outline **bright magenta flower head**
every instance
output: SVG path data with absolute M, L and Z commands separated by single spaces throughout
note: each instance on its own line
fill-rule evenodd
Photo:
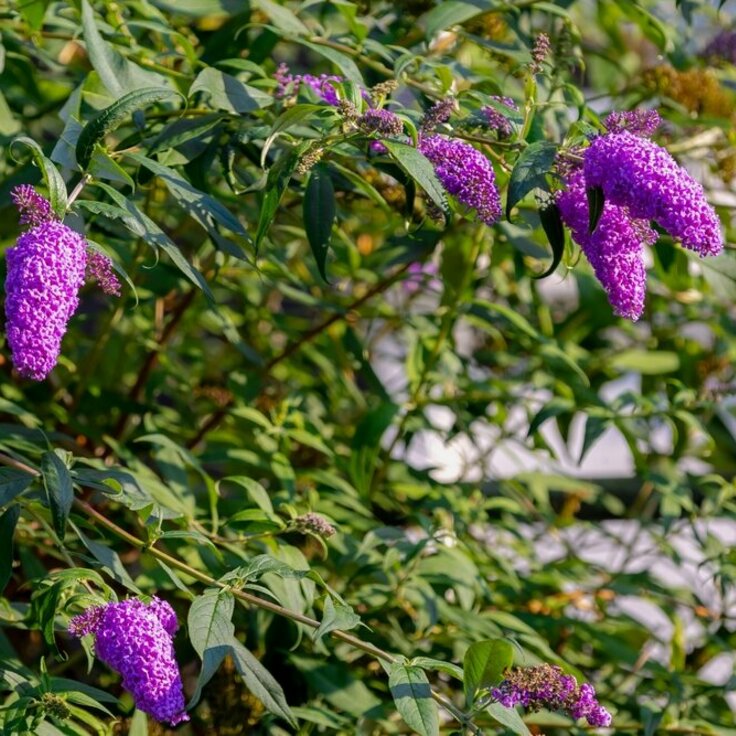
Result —
M 657 240 L 657 234 L 649 226 L 647 220 L 633 220 L 626 209 L 605 201 L 603 212 L 593 234 L 589 233 L 589 209 L 583 172 L 578 169 L 566 178 L 566 189 L 558 193 L 557 202 L 563 222 L 570 228 L 573 238 L 584 252 L 606 292 L 616 314 L 636 321 L 643 313 L 646 291 L 646 270 L 644 262 L 644 244 L 651 245 Z
M 475 211 L 479 220 L 488 225 L 495 223 L 502 214 L 500 199 L 495 181 L 495 175 L 492 164 L 482 153 L 469 144 L 457 139 L 448 138 L 440 135 L 430 135 L 420 139 L 418 150 L 432 162 L 436 174 L 446 191 L 464 205 Z
M 5 305 L 7 338 L 15 367 L 22 376 L 39 381 L 44 379 L 56 365 L 68 322 L 78 307 L 78 292 L 84 282 L 87 259 L 85 238 L 56 219 L 48 202 L 30 187 L 25 185 L 15 189 L 11 196 L 21 213 L 21 223 L 31 226 L 7 252 L 7 274 L 5 284 Z
M 149 604 L 133 599 L 92 607 L 70 621 L 69 632 L 76 637 L 94 634 L 96 655 L 99 659 L 122 675 L 123 685 L 133 696 L 137 708 L 152 716 L 156 720 L 173 726 L 190 719 L 186 712 L 181 678 L 174 654 L 173 637 L 179 627 L 176 616 L 169 603 L 154 597 Z
M 631 217 L 655 222 L 686 247 L 704 256 L 719 254 L 724 245 L 718 216 L 706 199 L 703 187 L 660 146 L 644 137 L 623 130 L 596 137 L 585 151 L 583 166 L 586 188 L 601 187 L 606 200 L 617 206 L 626 207 Z

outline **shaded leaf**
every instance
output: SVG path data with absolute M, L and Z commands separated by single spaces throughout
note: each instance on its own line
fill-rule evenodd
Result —
M 447 201 L 444 189 L 434 173 L 434 169 L 430 161 L 416 149 L 406 144 L 394 141 L 384 140 L 382 142 L 401 167 L 422 187 L 436 205 L 443 211 L 447 211 Z
M 61 458 L 54 452 L 48 451 L 41 458 L 41 470 L 47 503 L 50 510 L 54 528 L 60 540 L 63 540 L 69 515 L 74 498 L 73 484 L 69 470 Z
M 313 635 L 315 641 L 319 641 L 325 635 L 335 630 L 346 631 L 354 628 L 361 624 L 360 618 L 350 606 L 340 601 L 333 601 L 332 597 L 328 595 L 325 599 L 324 603 L 322 620 L 319 627 L 315 631 Z
M 303 203 L 303 212 L 306 235 L 322 278 L 327 282 L 326 271 L 326 261 L 332 229 L 336 214 L 335 194 L 332 180 L 326 167 L 317 165 L 310 173 Z
M 13 505 L 0 516 L 0 595 L 3 592 L 12 574 L 13 552 L 13 540 L 15 528 L 20 516 L 20 507 L 17 505 Z
M 551 202 L 539 208 L 539 215 L 541 223 L 552 249 L 552 260 L 549 267 L 541 274 L 533 276 L 539 279 L 549 276 L 555 271 L 561 260 L 564 253 L 565 239 L 565 233 L 560 214 L 559 208 L 556 203 Z
M 514 657 L 514 648 L 508 641 L 501 639 L 491 639 L 471 644 L 465 654 L 463 662 L 464 686 L 467 707 L 471 708 L 475 700 L 476 693 L 494 686 L 501 682 L 504 671 L 512 665 Z
M 425 672 L 419 667 L 409 665 L 402 663 L 397 663 L 388 666 L 389 678 L 389 687 L 398 711 L 408 726 L 421 736 L 439 736 L 439 714 L 437 704 L 432 698 L 432 692 Z
M 512 208 L 527 195 L 535 189 L 548 190 L 546 176 L 554 163 L 557 153 L 557 145 L 547 141 L 537 141 L 525 148 L 517 160 L 511 175 L 508 186 L 506 209 L 506 217 L 510 221 Z
M 603 191 L 601 187 L 586 188 L 586 194 L 588 203 L 589 215 L 589 219 L 588 230 L 589 234 L 593 234 L 603 213 L 605 201 Z

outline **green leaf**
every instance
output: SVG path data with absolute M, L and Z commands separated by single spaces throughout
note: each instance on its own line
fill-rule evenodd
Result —
M 129 92 L 93 117 L 84 127 L 78 138 L 75 151 L 77 162 L 84 171 L 90 162 L 96 144 L 102 141 L 104 137 L 122 124 L 134 111 L 143 109 L 174 94 L 173 90 L 159 87 L 149 87 Z
M 557 153 L 557 145 L 547 141 L 537 141 L 525 148 L 516 162 L 509 181 L 506 208 L 506 217 L 511 222 L 511 211 L 518 202 L 535 189 L 547 191 L 548 187 L 546 176 L 554 163 Z
M 460 24 L 490 10 L 488 3 L 481 0 L 445 0 L 420 18 L 418 24 L 425 29 L 426 37 L 430 38 L 439 32 L 453 25 Z
M 20 516 L 20 507 L 17 505 L 13 505 L 0 516 L 0 594 L 2 594 L 10 579 L 12 574 L 13 552 L 13 543 L 14 531 Z
M 358 67 L 351 57 L 335 49 L 318 43 L 314 43 L 300 40 L 300 44 L 323 56 L 337 66 L 346 80 L 352 82 L 361 87 L 366 86 Z
M 415 657 L 410 660 L 409 664 L 420 667 L 425 670 L 438 671 L 447 674 L 460 681 L 463 681 L 463 671 L 461 667 L 451 663 L 427 657 Z
M 74 498 L 73 484 L 69 470 L 62 459 L 54 452 L 48 451 L 41 457 L 41 470 L 47 503 L 51 513 L 54 528 L 60 540 L 63 540 L 66 529 L 67 522 Z
M 197 92 L 201 92 L 208 96 L 210 105 L 214 108 L 225 110 L 229 112 L 241 114 L 255 111 L 273 104 L 274 97 L 254 87 L 245 84 L 236 78 L 212 67 L 207 67 L 196 77 L 189 90 L 188 94 L 190 98 Z
M 588 230 L 589 234 L 593 234 L 603 213 L 605 200 L 603 191 L 601 187 L 586 188 L 586 194 L 588 203 L 589 215 L 589 219 Z
M 214 304 L 214 296 L 202 274 L 191 265 L 173 241 L 144 213 L 132 202 L 115 190 L 97 181 L 95 185 L 109 192 L 115 192 L 122 206 L 116 206 L 101 202 L 86 200 L 78 202 L 79 206 L 107 217 L 120 220 L 129 230 L 153 247 L 162 249 L 185 276 L 195 285 L 202 290 L 209 300 Z
M 141 590 L 137 587 L 125 568 L 118 554 L 109 547 L 104 544 L 99 543 L 86 537 L 78 528 L 74 527 L 75 532 L 85 546 L 101 566 L 117 581 L 136 594 L 141 594 Z
M 31 151 L 34 162 L 41 171 L 46 188 L 47 188 L 52 209 L 59 218 L 63 219 L 67 205 L 67 195 L 66 186 L 61 175 L 52 161 L 46 157 L 38 143 L 27 137 L 19 137 L 14 140 L 13 144 L 17 143 L 27 146 Z
M 271 0 L 254 0 L 254 5 L 267 15 L 273 23 L 275 27 L 287 34 L 293 34 L 299 36 L 304 36 L 309 35 L 310 31 L 294 13 L 286 7 Z
M 550 202 L 539 208 L 538 212 L 541 223 L 552 249 L 552 260 L 550 266 L 541 274 L 533 276 L 537 279 L 545 278 L 553 273 L 561 261 L 564 252 L 565 240 L 565 233 L 559 209 L 556 203 Z
M 396 663 L 388 666 L 389 678 L 389 687 L 398 711 L 408 726 L 421 736 L 439 736 L 439 714 L 437 704 L 432 698 L 432 692 L 426 674 L 421 668 L 403 663 Z
M 202 660 L 202 666 L 195 691 L 188 705 L 190 709 L 196 705 L 201 696 L 202 689 L 213 676 L 224 658 L 230 652 L 230 646 L 234 638 L 234 626 L 231 621 L 234 610 L 234 599 L 231 593 L 220 589 L 210 589 L 193 601 L 188 614 L 187 625 L 190 640 L 195 650 Z
M 507 708 L 498 702 L 494 702 L 487 706 L 485 710 L 492 718 L 518 736 L 531 736 L 531 733 L 519 714 L 514 708 Z
M 320 641 L 323 636 L 335 630 L 346 631 L 361 625 L 361 621 L 359 617 L 350 606 L 338 600 L 333 602 L 332 597 L 328 595 L 325 599 L 324 603 L 322 620 L 319 627 L 315 631 L 313 635 L 315 642 Z
M 31 28 L 37 31 L 42 27 L 46 11 L 50 3 L 50 0 L 21 0 L 17 6 L 18 10 Z
M 677 371 L 680 367 L 680 359 L 677 353 L 669 351 L 649 351 L 634 348 L 620 352 L 613 356 L 610 363 L 613 368 L 620 372 L 630 371 L 644 375 L 658 375 Z
M 236 667 L 249 691 L 260 700 L 268 711 L 283 718 L 292 726 L 296 727 L 296 721 L 288 705 L 282 688 L 271 674 L 252 653 L 237 640 L 233 639 L 231 646 L 231 653 Z
M 197 189 L 188 181 L 172 169 L 141 154 L 131 153 L 128 156 L 163 180 L 172 195 L 187 212 L 209 232 L 212 233 L 212 221 L 216 222 L 234 233 L 243 236 L 247 236 L 245 229 L 238 219 L 217 199 Z
M 610 419 L 603 417 L 589 415 L 586 419 L 584 437 L 578 463 L 581 464 L 588 452 L 599 438 L 603 435 L 610 425 Z
M 435 175 L 433 167 L 430 161 L 416 149 L 406 144 L 394 141 L 384 140 L 383 142 L 387 149 L 405 172 L 420 185 L 439 208 L 446 212 L 448 208 L 445 192 L 441 184 Z
M 316 166 L 310 173 L 303 203 L 303 213 L 306 235 L 322 278 L 327 282 L 326 271 L 326 260 L 334 222 L 336 214 L 336 208 L 334 188 L 329 172 L 325 166 Z
M 495 686 L 503 679 L 504 671 L 512 665 L 514 657 L 514 648 L 508 641 L 501 639 L 490 639 L 471 644 L 465 654 L 463 662 L 464 680 L 464 687 L 467 709 L 472 708 L 477 692 Z
M 268 154 L 274 141 L 275 141 L 279 134 L 296 124 L 304 122 L 316 114 L 325 110 L 324 105 L 306 103 L 295 105 L 289 108 L 277 117 L 261 150 L 261 167 L 265 168 Z
M 9 468 L 0 468 L 0 507 L 5 506 L 29 487 L 34 479 L 30 474 Z
M 113 98 L 120 98 L 126 93 L 144 87 L 156 86 L 159 81 L 163 82 L 162 78 L 155 74 L 144 70 L 125 58 L 103 39 L 98 29 L 93 10 L 88 0 L 82 0 L 81 7 L 82 31 L 88 56 L 91 63 L 105 87 Z
M 575 404 L 571 400 L 555 397 L 541 408 L 531 421 L 527 435 L 529 437 L 533 435 L 548 419 L 562 415 L 575 413 Z
M 288 186 L 290 180 L 299 162 L 301 153 L 297 148 L 284 153 L 269 170 L 264 197 L 260 212 L 255 239 L 255 247 L 258 249 L 271 224 L 283 196 Z

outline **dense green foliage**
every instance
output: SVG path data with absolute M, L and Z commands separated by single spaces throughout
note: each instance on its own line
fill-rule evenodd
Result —
M 0 733 L 9 734 L 166 733 L 138 710 L 114 674 L 66 632 L 69 618 L 97 602 L 155 593 L 173 605 L 183 626 L 175 642 L 193 720 L 177 729 L 182 734 L 570 734 L 588 730 L 560 714 L 508 711 L 487 697 L 507 666 L 551 662 L 594 684 L 619 733 L 736 734 L 728 697 L 734 640 L 734 422 L 728 398 L 734 393 L 736 261 L 730 253 L 702 261 L 664 236 L 652 247 L 646 313 L 638 324 L 616 318 L 589 266 L 550 209 L 539 211 L 558 150 L 579 147 L 608 111 L 655 106 L 667 121 L 656 138 L 703 180 L 731 241 L 729 187 L 736 169 L 734 65 L 699 53 L 728 14 L 718 3 L 508 0 L 279 2 L 268 0 L 136 0 L 116 2 L 6 0 L 0 4 L 0 210 L 3 250 L 19 233 L 9 191 L 19 183 L 35 183 L 70 224 L 111 257 L 124 278 L 121 299 L 85 286 L 55 370 L 44 383 L 20 379 L 3 348 L 0 412 Z M 413 146 L 423 113 L 447 95 L 458 100 L 446 132 L 471 142 L 492 160 L 508 217 L 489 228 L 445 196 L 430 164 Z M 305 85 L 292 97 L 276 95 L 279 61 L 299 73 L 340 75 L 335 94 L 360 109 L 367 95 L 400 114 L 407 138 L 376 154 L 368 146 L 375 135 L 351 124 L 348 106 L 328 105 Z M 514 98 L 519 112 L 500 106 L 512 129 L 505 138 L 483 127 L 477 112 L 497 94 Z M 549 34 L 553 51 L 535 72 L 529 55 L 539 32 Z M 596 456 L 616 477 L 586 477 L 586 459 Z M 321 533 L 309 511 L 335 525 L 335 535 Z

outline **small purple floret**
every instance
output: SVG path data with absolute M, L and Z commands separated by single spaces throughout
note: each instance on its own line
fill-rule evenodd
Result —
M 704 188 L 661 147 L 655 143 L 626 131 L 602 135 L 594 139 L 584 155 L 584 172 L 587 187 L 601 187 L 606 200 L 618 206 L 627 207 L 632 218 L 654 221 L 685 246 L 703 256 L 719 254 L 724 246 L 718 215 L 706 200 Z
M 182 682 L 175 656 L 172 639 L 178 628 L 176 616 L 169 603 L 154 597 L 148 605 L 137 599 L 131 599 L 90 608 L 70 621 L 69 630 L 74 637 L 94 634 L 96 654 L 100 660 L 122 675 L 123 685 L 133 696 L 137 708 L 150 715 L 157 721 L 174 726 L 190 719 L 186 712 Z
M 483 106 L 480 111 L 488 128 L 496 131 L 500 137 L 506 137 L 510 136 L 513 130 L 511 123 L 505 116 L 493 107 L 489 106 Z M 495 96 L 490 98 L 499 103 L 512 110 L 518 110 L 518 107 L 513 99 L 507 97 Z
M 36 192 L 33 186 L 29 185 L 18 185 L 11 192 L 11 199 L 18 210 L 20 214 L 19 221 L 21 225 L 28 225 L 32 227 L 57 219 L 52 210 L 50 202 Z
M 611 714 L 597 701 L 595 691 L 592 685 L 585 683 L 579 686 L 575 677 L 564 674 L 560 667 L 547 664 L 524 668 L 517 667 L 506 672 L 506 677 L 498 686 L 491 691 L 492 696 L 502 705 L 509 708 L 519 705 L 533 711 L 543 709 L 565 711 L 574 719 L 585 718 L 591 726 L 609 726 L 612 722 Z
M 276 97 L 283 97 L 297 94 L 300 86 L 305 84 L 315 91 L 322 100 L 336 107 L 339 103 L 337 92 L 332 83 L 345 81 L 341 76 L 324 74 L 317 76 L 308 74 L 302 75 L 291 75 L 288 65 L 281 63 L 274 76 L 279 85 L 276 92 Z
M 421 139 L 418 147 L 421 153 L 427 157 L 433 165 L 436 175 L 448 193 L 469 208 L 476 211 L 478 219 L 488 225 L 495 223 L 501 216 L 502 212 L 499 194 L 496 186 L 493 166 L 483 154 L 468 143 L 438 135 L 431 135 Z
M 15 367 L 22 376 L 38 381 L 47 377 L 57 363 L 67 323 L 78 307 L 78 292 L 84 282 L 87 256 L 85 238 L 59 221 L 49 220 L 40 223 L 20 236 L 15 246 L 7 250 L 7 274 L 5 284 L 6 297 L 5 304 L 7 338 Z
M 121 285 L 119 280 L 113 269 L 111 259 L 100 251 L 89 249 L 87 259 L 87 266 L 86 275 L 88 279 L 96 280 L 98 284 L 104 293 L 111 296 L 121 296 Z

